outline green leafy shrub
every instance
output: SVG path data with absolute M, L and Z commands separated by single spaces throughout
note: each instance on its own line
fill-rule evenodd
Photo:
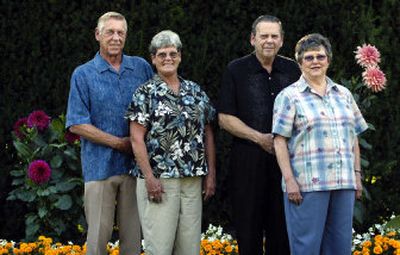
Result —
M 26 203 L 29 209 L 25 217 L 25 239 L 30 241 L 35 239 L 40 235 L 44 233 L 49 236 L 59 240 L 59 237 L 75 239 L 80 236 L 81 225 L 84 221 L 82 205 L 83 183 L 79 156 L 80 144 L 79 137 L 71 133 L 65 129 L 65 115 L 52 119 L 42 111 L 34 111 L 26 118 L 21 118 L 14 124 L 13 137 L 13 144 L 17 152 L 19 162 L 15 164 L 14 169 L 10 173 L 13 179 L 12 184 L 14 189 L 9 192 L 8 200 L 20 200 Z

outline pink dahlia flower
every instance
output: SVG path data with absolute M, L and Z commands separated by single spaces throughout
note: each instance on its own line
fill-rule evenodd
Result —
M 67 130 L 65 134 L 64 135 L 65 140 L 70 144 L 73 144 L 80 139 L 80 136 L 73 133 L 68 130 Z
M 358 46 L 356 51 L 353 53 L 356 53 L 355 58 L 356 59 L 358 64 L 359 64 L 363 67 L 368 67 L 377 66 L 380 61 L 380 53 L 376 47 L 369 44 L 363 44 L 362 47 Z
M 25 136 L 21 129 L 23 126 L 27 126 L 27 122 L 28 118 L 26 117 L 22 118 L 18 119 L 13 126 L 13 130 L 16 137 L 20 139 L 26 138 L 25 137 Z
M 36 127 L 39 131 L 43 131 L 48 128 L 51 118 L 43 111 L 39 111 L 33 111 L 28 117 L 27 124 L 29 128 Z
M 42 184 L 48 182 L 50 178 L 51 174 L 51 169 L 47 162 L 43 160 L 36 160 L 32 162 L 31 162 L 28 168 L 28 176 L 34 183 L 38 184 Z
M 385 90 L 386 83 L 386 79 L 385 74 L 378 68 L 380 67 L 368 67 L 362 74 L 364 84 L 374 92 L 378 92 L 383 90 L 384 88 Z

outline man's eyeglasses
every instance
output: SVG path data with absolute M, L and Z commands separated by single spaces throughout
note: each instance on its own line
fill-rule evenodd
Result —
M 315 58 L 318 61 L 323 61 L 328 57 L 325 55 L 315 55 L 317 56 L 307 55 L 309 56 L 304 56 L 303 58 L 306 62 L 310 62 L 314 61 Z
M 106 29 L 103 33 L 106 37 L 110 37 L 114 35 L 116 33 L 119 37 L 123 37 L 122 38 L 126 36 L 126 32 L 124 31 L 115 31 L 111 29 L 107 30 Z
M 167 56 L 168 56 L 173 59 L 177 58 L 179 53 L 177 52 L 170 52 L 168 53 L 163 52 L 156 54 L 156 58 L 157 57 L 163 60 L 167 58 Z

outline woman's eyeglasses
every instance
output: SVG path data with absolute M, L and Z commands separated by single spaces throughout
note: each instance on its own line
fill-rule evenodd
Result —
M 314 61 L 315 58 L 318 61 L 323 61 L 328 57 L 325 55 L 320 54 L 322 55 L 318 55 L 314 56 L 312 55 L 304 56 L 303 58 L 306 62 L 310 62 Z
M 168 53 L 163 52 L 156 54 L 156 58 L 157 57 L 163 60 L 167 58 L 168 55 L 171 59 L 175 59 L 178 55 L 178 52 L 170 52 Z

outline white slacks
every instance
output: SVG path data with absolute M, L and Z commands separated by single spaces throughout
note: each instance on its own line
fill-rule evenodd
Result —
M 165 192 L 162 196 L 162 203 L 156 203 L 149 201 L 144 179 L 138 179 L 137 187 L 137 191 L 139 214 L 144 238 L 146 255 L 198 255 L 200 250 L 201 228 L 202 202 L 201 192 L 202 190 L 201 184 L 202 182 L 201 177 L 189 177 L 183 178 L 160 179 Z

